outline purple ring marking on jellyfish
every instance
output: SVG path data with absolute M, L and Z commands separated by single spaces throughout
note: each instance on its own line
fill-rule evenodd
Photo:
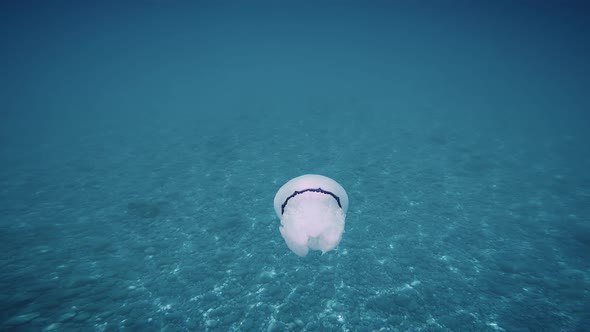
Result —
M 342 209 L 342 206 L 340 202 L 340 198 L 332 192 L 326 191 L 320 188 L 316 188 L 318 189 L 306 189 L 299 191 L 295 191 L 293 194 L 286 198 L 284 202 L 281 206 L 281 215 L 285 214 L 284 213 L 285 208 L 289 200 L 294 197 L 300 194 L 302 194 L 306 192 L 316 192 L 329 195 L 333 197 L 337 202 L 338 206 Z

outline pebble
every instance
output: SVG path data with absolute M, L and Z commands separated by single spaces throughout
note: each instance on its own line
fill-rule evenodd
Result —
M 210 319 L 206 321 L 206 326 L 209 328 L 215 328 L 218 324 L 219 323 L 218 320 L 212 319 Z

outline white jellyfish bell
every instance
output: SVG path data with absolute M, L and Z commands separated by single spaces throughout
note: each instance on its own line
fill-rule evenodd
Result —
M 347 194 L 343 187 L 335 181 L 325 176 L 308 174 L 291 179 L 279 189 L 274 199 L 275 211 L 281 222 L 280 232 L 290 250 L 301 257 L 307 255 L 309 249 L 320 250 L 324 253 L 335 248 L 340 241 L 344 230 L 345 219 L 349 203 Z

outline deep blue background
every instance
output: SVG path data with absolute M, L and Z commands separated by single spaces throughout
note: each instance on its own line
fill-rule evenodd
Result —
M 1 331 L 493 331 L 589 331 L 590 321 L 590 26 L 590 10 L 581 2 L 502 1 L 288 2 L 190 2 L 140 1 L 124 2 L 5 1 L 0 4 L 0 326 Z M 307 173 L 323 174 L 337 180 L 347 191 L 351 202 L 344 237 L 335 251 L 300 258 L 289 251 L 279 233 L 272 202 L 276 192 L 288 179 Z

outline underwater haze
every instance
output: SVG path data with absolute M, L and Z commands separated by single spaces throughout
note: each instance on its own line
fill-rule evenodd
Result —
M 0 2 L 0 331 L 434 331 L 501 332 L 590 331 L 590 6 L 582 1 L 155 1 L 24 1 Z M 288 180 L 306 174 L 321 174 L 334 180 L 345 189 L 350 201 L 341 242 L 330 252 L 313 251 L 301 258 L 290 250 L 282 236 L 272 199 Z

